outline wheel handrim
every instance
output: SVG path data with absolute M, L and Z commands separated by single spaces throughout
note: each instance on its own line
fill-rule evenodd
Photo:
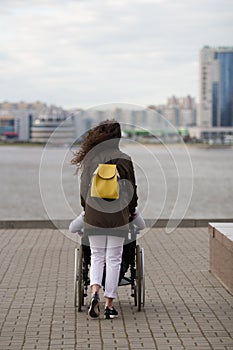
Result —
M 144 248 L 141 248 L 141 263 L 142 279 L 142 304 L 144 308 L 145 305 L 145 275 L 144 266 L 145 268 L 144 261 Z
M 141 309 L 141 292 L 142 286 L 141 281 L 142 283 L 141 274 L 141 258 L 140 247 L 138 244 L 136 247 L 136 275 L 137 293 L 137 303 L 138 311 L 142 310 Z
M 84 291 L 83 282 L 83 268 L 82 263 L 83 265 L 83 249 L 81 244 L 79 251 L 78 258 L 78 274 L 77 283 L 78 303 L 78 311 L 82 311 L 81 310 L 83 303 L 83 289 Z
M 75 248 L 75 257 L 74 272 L 74 307 L 78 306 L 77 305 L 77 274 L 78 258 L 78 250 L 79 249 Z

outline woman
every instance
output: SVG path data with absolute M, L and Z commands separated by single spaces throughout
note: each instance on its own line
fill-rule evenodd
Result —
M 116 298 L 119 279 L 124 239 L 128 233 L 128 225 L 130 216 L 134 217 L 137 204 L 137 187 L 135 181 L 134 168 L 130 157 L 124 153 L 119 148 L 119 142 L 121 138 L 121 128 L 119 123 L 114 120 L 106 120 L 95 127 L 88 132 L 79 149 L 72 160 L 72 164 L 75 164 L 82 169 L 80 188 L 81 200 L 81 204 L 85 213 L 84 218 L 84 227 L 85 233 L 89 238 L 91 253 L 90 282 L 92 294 L 89 311 L 89 316 L 93 318 L 98 318 L 100 313 L 99 304 L 99 291 L 102 285 L 104 268 L 105 265 L 105 291 L 104 295 L 106 299 L 104 317 L 107 319 L 118 317 L 118 313 L 113 306 L 113 300 Z M 120 190 L 120 195 L 119 199 L 111 200 L 105 200 L 101 198 L 94 198 L 90 196 L 90 186 L 92 178 L 99 164 L 107 164 L 116 164 L 118 174 Z

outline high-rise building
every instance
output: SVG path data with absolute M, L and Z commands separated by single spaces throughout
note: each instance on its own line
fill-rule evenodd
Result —
M 233 127 L 233 47 L 220 47 L 216 48 L 205 46 L 200 52 L 200 85 L 199 89 L 200 93 L 200 107 L 198 117 L 198 125 L 200 128 Z

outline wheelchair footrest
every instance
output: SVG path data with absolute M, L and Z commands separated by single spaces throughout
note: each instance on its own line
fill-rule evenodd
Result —
M 123 277 L 120 282 L 119 285 L 120 286 L 128 285 L 131 284 L 131 279 L 127 278 L 128 277 Z

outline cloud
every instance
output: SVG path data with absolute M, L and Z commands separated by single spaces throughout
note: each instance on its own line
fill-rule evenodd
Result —
M 66 106 L 109 102 L 117 100 L 148 104 L 163 101 L 168 95 L 181 93 L 197 95 L 198 61 L 199 49 L 206 44 L 217 46 L 231 44 L 233 18 L 231 1 L 191 0 L 187 1 L 181 0 L 174 1 L 162 0 L 110 0 L 101 5 L 98 0 L 75 1 L 69 0 L 51 1 L 45 0 L 39 1 L 10 0 L 12 1 L 1 0 L 0 35 L 0 60 L 2 80 L 2 98 L 10 100 L 15 99 L 41 99 L 51 103 L 59 102 Z M 16 92 L 14 88 L 15 85 L 23 87 Z

